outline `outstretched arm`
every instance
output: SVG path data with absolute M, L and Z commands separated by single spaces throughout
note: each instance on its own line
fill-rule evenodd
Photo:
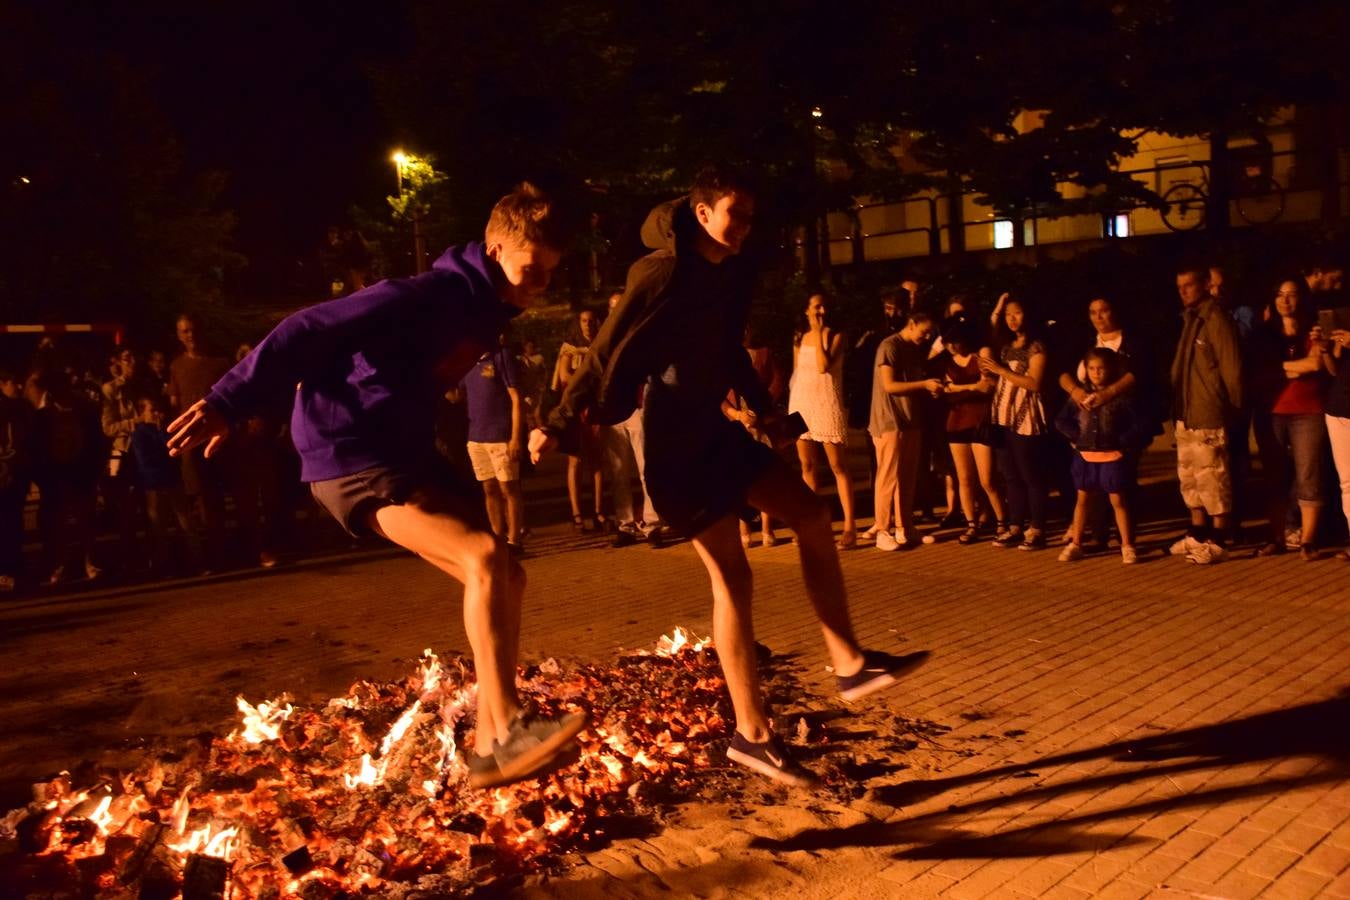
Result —
M 384 330 L 397 311 L 407 312 L 409 302 L 419 295 L 409 282 L 383 282 L 347 297 L 308 307 L 286 318 L 262 341 L 215 384 L 205 398 L 192 405 L 170 424 L 168 446 L 172 455 L 177 455 L 204 443 L 210 456 L 228 435 L 230 426 L 246 419 L 274 395 L 295 389 L 295 385 L 314 373 L 361 335 Z
M 420 292 L 411 282 L 382 282 L 346 297 L 309 307 L 289 316 L 214 385 L 205 400 L 231 424 L 243 420 L 269 398 L 281 392 L 293 390 L 294 386 L 329 363 L 334 356 L 361 336 L 383 331 L 397 314 L 410 312 L 409 303 L 417 300 Z

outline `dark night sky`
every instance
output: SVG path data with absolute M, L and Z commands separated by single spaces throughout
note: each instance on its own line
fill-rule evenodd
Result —
M 397 131 L 381 114 L 369 68 L 398 50 L 401 24 L 398 4 L 213 2 L 145 5 L 107 5 L 106 10 L 66 10 L 62 23 L 74 49 L 89 45 L 121 55 L 146 76 L 164 117 L 181 141 L 187 170 L 222 169 L 230 177 L 222 204 L 238 213 L 236 242 L 258 276 L 316 248 L 326 224 L 341 217 L 352 203 L 375 204 L 394 189 L 394 171 L 388 158 Z

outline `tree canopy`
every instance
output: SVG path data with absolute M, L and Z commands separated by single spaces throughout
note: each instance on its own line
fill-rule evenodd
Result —
M 391 114 L 438 153 L 480 204 L 521 174 L 564 176 L 640 194 L 683 185 L 703 161 L 751 163 L 775 181 L 775 195 L 792 214 L 846 205 L 854 195 L 900 197 L 926 186 L 963 187 L 1004 213 L 1033 204 L 1107 206 L 1153 199 L 1145 187 L 1116 171 L 1145 129 L 1187 135 L 1252 129 L 1287 102 L 1324 102 L 1344 94 L 1345 5 L 1335 0 L 1261 0 L 1237 6 L 1194 0 L 953 0 L 940 4 L 806 0 L 734 4 L 695 0 L 655 13 L 647 6 L 592 0 L 456 5 L 410 0 L 412 51 L 379 73 Z M 1018 116 L 1030 110 L 1046 113 L 1036 128 L 1018 128 Z M 1062 184 L 1079 185 L 1088 195 L 1066 204 Z M 831 178 L 819 177 L 824 161 L 832 161 Z

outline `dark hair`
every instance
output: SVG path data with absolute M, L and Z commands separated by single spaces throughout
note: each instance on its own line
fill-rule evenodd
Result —
M 1008 327 L 1006 323 L 1006 316 L 1007 306 L 1016 303 L 1023 311 L 1023 321 L 1022 330 L 1028 339 L 1044 340 L 1042 323 L 1036 318 L 1036 308 L 1033 301 L 1022 295 L 1010 295 L 1003 308 L 994 327 L 995 343 L 1000 347 L 1013 341 L 1016 336 Z
M 913 324 L 918 324 L 918 325 L 930 323 L 934 321 L 933 317 L 928 313 L 923 311 L 915 311 L 908 315 L 905 322 L 906 326 Z
M 1287 282 L 1295 286 L 1297 297 L 1294 314 L 1300 336 L 1306 335 L 1311 329 L 1316 319 L 1315 304 L 1311 301 L 1306 283 L 1303 278 L 1296 275 L 1285 275 L 1274 280 L 1272 293 L 1277 294 L 1281 285 Z M 1276 312 L 1273 297 L 1267 307 L 1270 314 L 1265 323 L 1273 333 L 1283 335 L 1282 317 Z
M 965 313 L 949 316 L 942 324 L 941 334 L 944 345 L 949 349 L 955 345 L 960 345 L 968 350 L 977 350 L 981 340 L 981 329 L 973 319 Z
M 566 250 L 571 241 L 571 228 L 559 211 L 558 206 L 544 191 L 529 182 L 521 182 L 511 192 L 500 198 L 491 211 L 485 230 L 485 238 L 490 243 L 498 240 L 542 245 L 561 252 Z
M 809 306 L 811 298 L 819 295 L 826 307 L 825 316 L 825 324 L 829 327 L 833 327 L 833 318 L 831 314 L 831 297 L 827 291 L 819 287 L 809 288 L 803 306 L 797 316 L 794 331 L 793 342 L 796 346 L 810 329 L 810 324 L 806 316 L 806 310 Z
M 1326 271 L 1344 270 L 1344 263 L 1340 255 L 1325 250 L 1321 250 L 1309 255 L 1306 260 L 1301 270 L 1304 275 L 1309 275 L 1316 271 L 1328 272 Z
M 701 203 L 711 206 L 724 196 L 733 193 L 740 193 L 754 196 L 756 192 L 749 174 L 743 170 L 735 167 L 719 164 L 704 166 L 696 175 L 689 191 L 689 202 L 691 209 Z
M 595 316 L 598 324 L 602 325 L 605 317 L 597 310 L 588 307 L 579 310 L 567 335 L 566 342 L 576 347 L 590 346 L 590 341 L 585 338 L 580 323 L 582 315 L 589 313 Z
M 1210 264 L 1194 261 L 1188 261 L 1179 265 L 1176 271 L 1178 277 L 1183 275 L 1192 274 L 1197 276 L 1202 285 L 1207 284 L 1210 276 Z
M 1093 347 L 1084 354 L 1084 365 L 1095 359 L 1103 363 L 1107 371 L 1107 384 L 1114 383 L 1120 376 L 1120 358 L 1117 352 L 1107 347 Z

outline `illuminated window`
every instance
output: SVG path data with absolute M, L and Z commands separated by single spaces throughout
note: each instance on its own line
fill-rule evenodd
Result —
M 1130 219 L 1128 214 L 1122 213 L 1112 217 L 1109 224 L 1111 229 L 1108 237 L 1124 238 L 1130 236 Z
M 1014 223 L 1010 220 L 996 220 L 994 223 L 994 245 L 995 249 L 1007 249 L 1014 247 Z

